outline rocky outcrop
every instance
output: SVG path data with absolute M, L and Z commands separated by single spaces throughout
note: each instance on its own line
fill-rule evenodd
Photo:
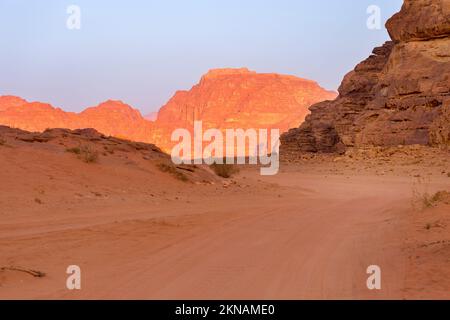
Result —
M 311 113 L 299 128 L 291 130 L 282 137 L 282 152 L 287 154 L 301 152 L 342 152 L 348 147 L 406 145 L 416 144 L 427 145 L 450 145 L 450 19 L 449 0 L 405 0 L 402 10 L 388 21 L 386 25 L 392 40 L 373 50 L 373 54 L 345 76 L 339 90 L 339 97 L 331 102 L 323 102 L 310 107 Z
M 427 40 L 446 37 L 450 34 L 450 1 L 446 0 L 406 0 L 400 12 L 395 15 L 388 21 L 386 26 L 391 37 L 395 41 L 414 41 Z

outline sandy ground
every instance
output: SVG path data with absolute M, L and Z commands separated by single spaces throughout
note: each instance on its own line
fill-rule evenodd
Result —
M 425 201 L 428 194 L 450 189 L 448 153 L 429 154 L 431 163 L 401 161 L 389 164 L 379 156 L 375 162 L 353 156 L 328 159 L 316 158 L 282 164 L 281 171 L 277 176 L 260 177 L 257 168 L 246 167 L 230 180 L 216 178 L 206 169 L 199 169 L 186 182 L 158 169 L 153 161 L 139 151 L 120 150 L 112 154 L 104 154 L 94 163 L 86 163 L 65 150 L 67 137 L 50 143 L 16 142 L 8 138 L 0 149 L 0 299 L 76 299 L 80 298 L 99 299 L 338 299 L 449 298 L 450 249 L 450 204 L 444 199 Z M 366 268 L 371 265 L 380 265 L 382 273 L 382 290 L 368 291 Z M 66 268 L 70 265 L 79 265 L 82 273 L 81 290 L 68 290 Z M 26 272 L 30 270 L 46 273 L 42 278 Z

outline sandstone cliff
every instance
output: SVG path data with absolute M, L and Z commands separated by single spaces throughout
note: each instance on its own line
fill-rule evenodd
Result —
M 402 9 L 387 22 L 386 26 L 392 40 L 373 50 L 373 54 L 345 76 L 339 89 L 339 97 L 331 102 L 323 102 L 310 107 L 311 113 L 299 128 L 291 130 L 282 137 L 282 153 L 293 154 L 300 152 L 342 152 L 348 147 L 407 145 L 415 144 L 428 145 L 450 145 L 450 0 L 405 0 Z
M 304 119 L 308 112 L 308 106 L 323 100 L 335 98 L 336 94 L 323 89 L 315 82 L 295 77 L 275 74 L 260 74 L 244 69 L 216 69 L 210 71 L 202 77 L 201 81 L 190 90 L 177 92 L 171 100 L 159 110 L 157 123 L 173 123 L 191 128 L 194 120 L 202 120 L 210 126 L 216 128 L 232 127 L 247 128 L 266 128 L 275 127 L 284 131 L 295 125 L 299 125 Z
M 324 90 L 316 82 L 291 76 L 275 74 L 260 74 L 244 68 L 240 69 L 218 69 L 212 70 L 202 77 L 200 82 L 188 91 L 178 91 L 168 103 L 160 109 L 156 122 L 157 132 L 153 141 L 164 149 L 171 144 L 170 139 L 170 133 L 177 128 L 185 128 L 189 130 L 193 129 L 193 121 L 202 120 L 204 128 L 216 128 L 220 129 L 233 128 L 240 128 L 244 129 L 253 128 L 278 128 L 281 132 L 285 132 L 289 129 L 302 123 L 309 112 L 308 107 L 317 102 L 335 98 L 337 93 Z

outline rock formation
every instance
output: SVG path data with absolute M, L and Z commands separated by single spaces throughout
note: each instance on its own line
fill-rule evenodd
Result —
M 309 112 L 308 107 L 317 102 L 336 97 L 336 93 L 324 90 L 316 82 L 291 76 L 272 74 L 260 74 L 243 68 L 241 69 L 218 69 L 212 70 L 202 77 L 200 83 L 196 85 L 189 91 L 178 91 L 168 103 L 160 109 L 156 123 L 160 133 L 155 137 L 155 143 L 165 149 L 170 143 L 170 133 L 177 128 L 185 128 L 192 131 L 194 121 L 202 120 L 204 129 L 213 128 L 223 129 L 230 128 L 254 129 L 267 128 L 278 128 L 281 132 L 285 132 L 290 128 L 303 122 Z
M 147 120 L 151 121 L 155 121 L 157 120 L 158 112 L 152 112 L 143 117 Z
M 49 104 L 34 102 L 30 103 L 20 98 L 9 96 L 2 96 L 0 99 L 0 124 L 29 131 L 34 131 L 41 132 L 49 128 L 66 128 L 71 129 L 94 128 L 104 134 L 128 139 L 138 141 L 149 142 L 152 130 L 152 123 L 143 119 L 138 110 L 136 110 L 121 102 L 109 100 L 95 107 L 91 107 L 78 114 L 71 112 L 66 112 Z
M 0 97 L 0 124 L 29 131 L 43 131 L 49 128 L 66 128 L 70 129 L 93 128 L 104 134 L 136 141 L 153 143 L 168 152 L 173 144 L 170 140 L 172 131 L 178 128 L 193 129 L 193 120 L 202 120 L 205 128 L 216 128 L 220 129 L 233 128 L 278 128 L 283 132 L 301 123 L 307 114 L 309 105 L 327 99 L 333 99 L 337 94 L 323 89 L 315 82 L 295 77 L 275 74 L 260 74 L 244 69 L 219 69 L 212 70 L 202 77 L 201 82 L 188 91 L 178 91 L 168 103 L 161 108 L 157 116 L 153 116 L 154 122 L 142 117 L 139 111 L 120 101 L 107 101 L 97 106 L 89 108 L 80 113 L 65 112 L 48 104 L 35 102 L 30 103 L 20 98 L 9 96 Z
M 78 125 L 78 119 L 76 113 L 66 112 L 58 108 L 55 108 L 49 104 L 37 102 L 28 102 L 20 98 L 11 96 L 2 96 L 0 99 L 0 124 L 29 131 L 43 131 L 48 128 L 76 128 Z
M 373 54 L 345 76 L 339 89 L 339 96 L 334 101 L 318 103 L 310 108 L 311 113 L 299 128 L 291 130 L 282 137 L 281 153 L 294 154 L 301 152 L 342 152 L 348 147 L 408 145 L 414 144 L 429 145 L 450 145 L 450 0 L 405 0 L 402 9 L 387 22 L 386 26 L 392 40 L 373 50 Z
M 98 131 L 108 135 L 140 142 L 152 142 L 152 136 L 153 124 L 142 117 L 141 113 L 137 110 L 126 104 L 120 101 L 109 100 L 94 107 L 88 108 L 79 114 L 79 121 L 78 128 L 94 128 Z
M 333 92 L 328 92 L 312 81 L 290 76 L 274 74 L 260 74 L 244 69 L 217 69 L 210 71 L 202 77 L 201 82 L 188 91 L 178 91 L 168 103 L 162 107 L 158 115 L 158 123 L 175 123 L 179 126 L 192 127 L 194 120 L 202 120 L 211 127 L 218 128 L 232 127 L 247 128 L 266 128 L 275 127 L 285 131 L 293 125 L 299 125 L 304 119 L 308 112 L 308 107 L 317 102 L 328 99 L 332 99 L 337 95 Z

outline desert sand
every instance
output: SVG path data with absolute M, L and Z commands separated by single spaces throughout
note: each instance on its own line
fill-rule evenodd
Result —
M 450 203 L 446 193 L 433 197 L 437 191 L 450 190 L 449 151 L 416 146 L 352 151 L 340 156 L 306 156 L 283 161 L 278 176 L 262 177 L 256 167 L 242 166 L 237 174 L 228 179 L 218 177 L 206 166 L 171 168 L 168 158 L 155 147 L 102 136 L 92 131 L 49 130 L 42 134 L 34 134 L 2 127 L 0 151 L 0 299 L 249 299 L 381 299 L 448 298 L 449 288 Z M 380 265 L 382 272 L 382 290 L 368 291 L 366 270 L 369 265 Z M 68 290 L 66 269 L 70 264 L 81 267 L 81 290 Z M 89 155 L 82 150 L 88 145 Z

